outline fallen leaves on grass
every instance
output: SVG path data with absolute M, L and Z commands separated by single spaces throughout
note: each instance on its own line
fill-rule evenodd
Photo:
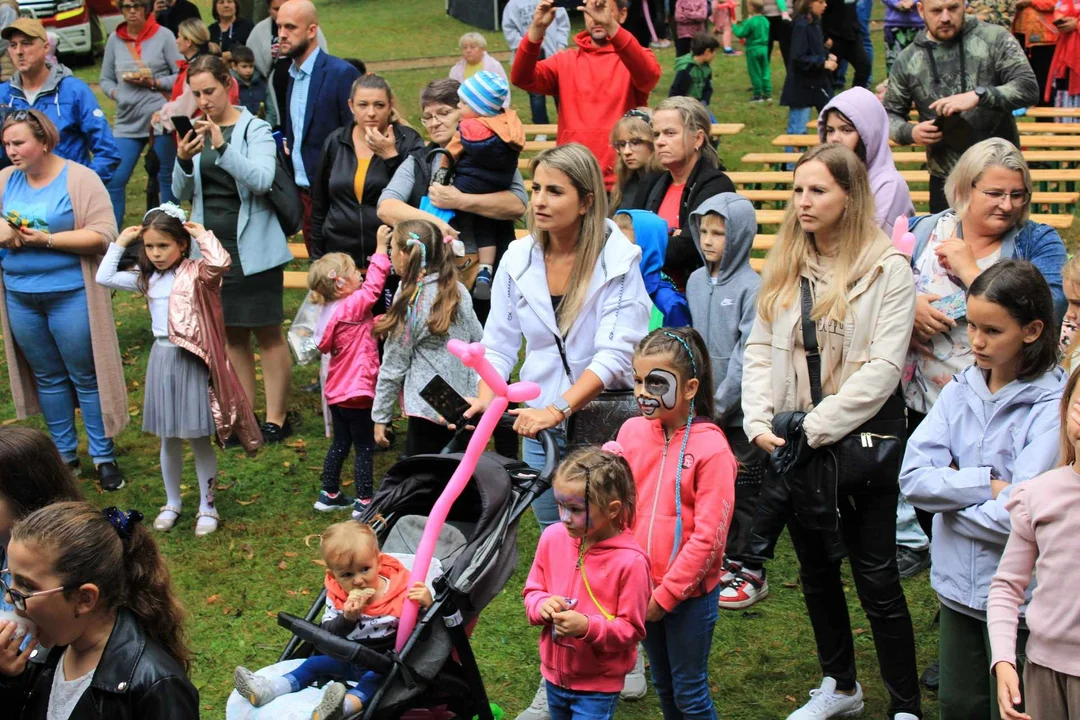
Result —
M 241 556 L 246 560 L 253 560 L 255 553 L 253 547 L 247 543 L 243 543 L 240 547 Z
M 242 506 L 248 506 L 254 503 L 261 497 L 261 493 L 255 493 L 257 494 L 252 494 L 248 500 L 235 500 L 236 503 Z
M 210 596 L 205 601 L 207 605 L 211 605 L 217 603 L 220 599 L 220 594 L 214 594 Z
M 277 566 L 279 570 L 286 570 L 288 567 L 288 563 L 284 560 L 283 560 L 279 562 Z
M 290 558 L 294 558 L 298 556 L 298 553 L 290 551 L 288 551 L 284 553 L 285 557 Z
M 3 427 L 7 427 L 12 425 L 19 421 L 16 417 L 11 419 L 5 420 L 0 424 Z

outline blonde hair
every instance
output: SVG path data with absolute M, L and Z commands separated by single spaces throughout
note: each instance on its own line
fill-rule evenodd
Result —
M 319 304 L 328 304 L 337 298 L 340 285 L 345 279 L 357 269 L 355 262 L 349 254 L 338 252 L 326 254 L 312 263 L 309 269 L 307 280 L 307 285 L 312 295 L 312 300 Z
M 706 167 L 723 170 L 724 166 L 715 148 L 711 142 L 711 119 L 705 105 L 697 99 L 684 96 L 677 96 L 667 98 L 657 105 L 653 113 L 653 117 L 661 111 L 668 110 L 678 112 L 684 131 L 684 142 L 689 148 L 694 146 L 696 133 L 700 131 L 703 135 L 702 146 L 698 148 L 699 162 L 703 162 Z
M 795 169 L 814 161 L 822 163 L 835 181 L 848 194 L 847 204 L 834 235 L 837 239 L 838 252 L 833 277 L 824 292 L 819 294 L 811 314 L 814 319 L 827 318 L 842 322 L 848 310 L 847 292 L 858 278 L 860 259 L 870 240 L 882 234 L 875 220 L 875 207 L 865 166 L 853 151 L 835 142 L 814 146 L 800 158 Z M 816 250 L 813 235 L 801 227 L 795 202 L 790 202 L 788 206 L 774 246 L 767 256 L 758 303 L 758 312 L 765 321 L 772 321 L 778 306 L 788 307 L 797 298 L 801 274 L 812 252 Z
M 322 533 L 320 547 L 321 555 L 328 568 L 332 571 L 350 566 L 355 561 L 359 551 L 370 543 L 379 551 L 379 544 L 377 535 L 370 525 L 353 520 L 348 520 L 330 526 Z
M 604 510 L 614 501 L 622 503 L 619 515 L 612 520 L 612 524 L 620 531 L 633 526 L 636 516 L 636 488 L 630 466 L 622 455 L 607 451 L 595 446 L 587 446 L 573 451 L 560 463 L 554 478 L 566 482 L 587 482 L 588 503 Z
M 625 235 L 636 243 L 636 233 L 634 229 L 632 216 L 625 212 L 616 212 L 613 217 L 614 222 Z
M 1017 222 L 1017 226 L 1025 224 L 1029 218 L 1031 206 L 1030 198 L 1033 188 L 1029 167 L 1020 150 L 1006 140 L 998 138 L 989 138 L 973 145 L 964 152 L 947 178 L 944 189 L 945 195 L 950 207 L 958 217 L 964 217 L 969 207 L 975 184 L 987 170 L 993 167 L 1000 167 L 1007 170 L 1018 172 L 1022 175 L 1024 187 L 1028 194 L 1028 201 L 1024 204 Z
M 652 148 L 654 139 L 651 123 L 651 110 L 646 107 L 635 109 L 650 119 L 644 118 L 637 114 L 633 115 L 624 115 L 613 128 L 610 137 L 610 141 L 613 145 L 623 133 L 630 138 L 645 140 Z M 610 209 L 613 214 L 623 202 L 622 188 L 631 178 L 644 173 L 662 171 L 662 167 L 655 158 L 655 154 L 651 154 L 648 162 L 644 168 L 637 170 L 631 170 L 626 164 L 621 153 L 616 152 L 615 169 L 615 183 L 612 188 L 610 198 Z
M 486 51 L 487 42 L 485 37 L 479 33 L 475 32 L 468 32 L 459 37 L 459 49 L 463 49 L 466 44 L 473 44 Z
M 1080 381 L 1080 368 L 1072 372 L 1065 386 L 1062 396 L 1060 407 L 1060 465 L 1071 465 L 1077 461 L 1075 445 L 1069 439 L 1067 426 L 1070 409 L 1072 402 L 1072 397 L 1075 392 Z
M 753 14 L 760 14 L 764 12 L 764 0 L 748 0 L 748 5 L 749 9 L 753 10 Z
M 558 328 L 564 337 L 568 334 L 581 310 L 592 274 L 607 239 L 606 219 L 608 201 L 599 164 L 590 150 L 578 143 L 571 143 L 540 152 L 530 163 L 530 177 L 535 179 L 537 168 L 541 166 L 562 172 L 567 175 L 582 202 L 591 196 L 591 201 L 581 219 L 575 258 L 566 292 L 557 314 Z M 536 227 L 534 214 L 530 212 L 527 219 L 528 228 L 534 241 L 539 243 L 545 254 L 550 250 L 551 239 L 549 232 Z
M 198 48 L 205 48 L 215 55 L 219 54 L 218 46 L 210 43 L 211 36 L 207 27 L 199 18 L 188 18 L 180 23 L 177 30 L 177 34 L 187 40 Z

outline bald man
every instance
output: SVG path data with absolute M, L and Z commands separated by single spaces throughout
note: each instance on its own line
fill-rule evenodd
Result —
M 311 251 L 311 201 L 310 188 L 318 167 L 319 156 L 326 138 L 335 130 L 352 122 L 353 116 L 348 104 L 352 84 L 359 75 L 358 70 L 350 64 L 321 50 L 317 41 L 319 32 L 317 12 L 311 0 L 289 0 L 278 9 L 277 20 L 280 56 L 291 58 L 286 104 L 281 113 L 295 179 L 301 193 L 305 210 L 303 229 L 305 243 Z

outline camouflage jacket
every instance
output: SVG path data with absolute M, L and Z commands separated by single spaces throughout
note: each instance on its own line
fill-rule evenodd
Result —
M 966 147 L 990 137 L 1000 137 L 1018 145 L 1020 140 L 1012 110 L 1037 104 L 1039 93 L 1036 77 L 1020 45 L 1007 29 L 967 16 L 957 39 L 940 44 L 929 38 L 925 29 L 919 32 L 914 42 L 902 51 L 893 64 L 884 104 L 890 118 L 890 139 L 901 145 L 911 145 L 913 124 L 909 120 L 909 111 L 914 103 L 920 121 L 932 120 L 936 115 L 928 106 L 937 99 L 974 90 L 979 85 L 989 90 L 981 103 L 961 116 L 971 127 L 969 142 L 939 142 L 927 148 L 928 168 L 932 176 L 946 178 Z

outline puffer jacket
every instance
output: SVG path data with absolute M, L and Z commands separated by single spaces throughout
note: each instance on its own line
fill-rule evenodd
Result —
M 1056 467 L 1059 455 L 1060 401 L 1067 375 L 1059 366 L 1028 382 L 1016 380 L 992 394 L 988 389 L 983 371 L 973 365 L 946 385 L 931 410 L 908 441 L 899 483 L 903 494 L 915 506 L 935 514 L 932 541 L 932 586 L 945 602 L 978 611 L 986 611 L 989 587 L 1010 533 L 1010 519 L 1006 505 L 1017 484 Z M 994 498 L 990 489 L 993 476 L 1012 483 Z
M 69 717 L 75 720 L 199 720 L 199 692 L 188 679 L 180 664 L 146 634 L 130 610 L 122 608 L 90 683 Z M 66 648 L 34 649 L 24 672 L 15 678 L 0 677 L 0 704 L 4 709 L 4 717 L 21 720 L 42 720 L 46 719 L 54 674 Z
M 947 43 L 939 43 L 929 38 L 925 29 L 919 32 L 913 43 L 902 51 L 894 61 L 884 102 L 890 121 L 890 138 L 900 145 L 911 145 L 913 124 L 909 121 L 909 112 L 913 102 L 917 109 L 920 122 L 935 119 L 936 113 L 930 110 L 930 104 L 940 98 L 972 91 L 981 85 L 988 91 L 981 104 L 960 116 L 972 127 L 971 144 L 993 137 L 999 137 L 1019 146 L 1019 134 L 1012 111 L 1036 104 L 1039 98 L 1038 82 L 1021 46 L 1006 28 L 984 23 L 968 15 L 957 38 Z M 966 148 L 941 141 L 927 148 L 927 163 L 931 176 L 946 178 Z

